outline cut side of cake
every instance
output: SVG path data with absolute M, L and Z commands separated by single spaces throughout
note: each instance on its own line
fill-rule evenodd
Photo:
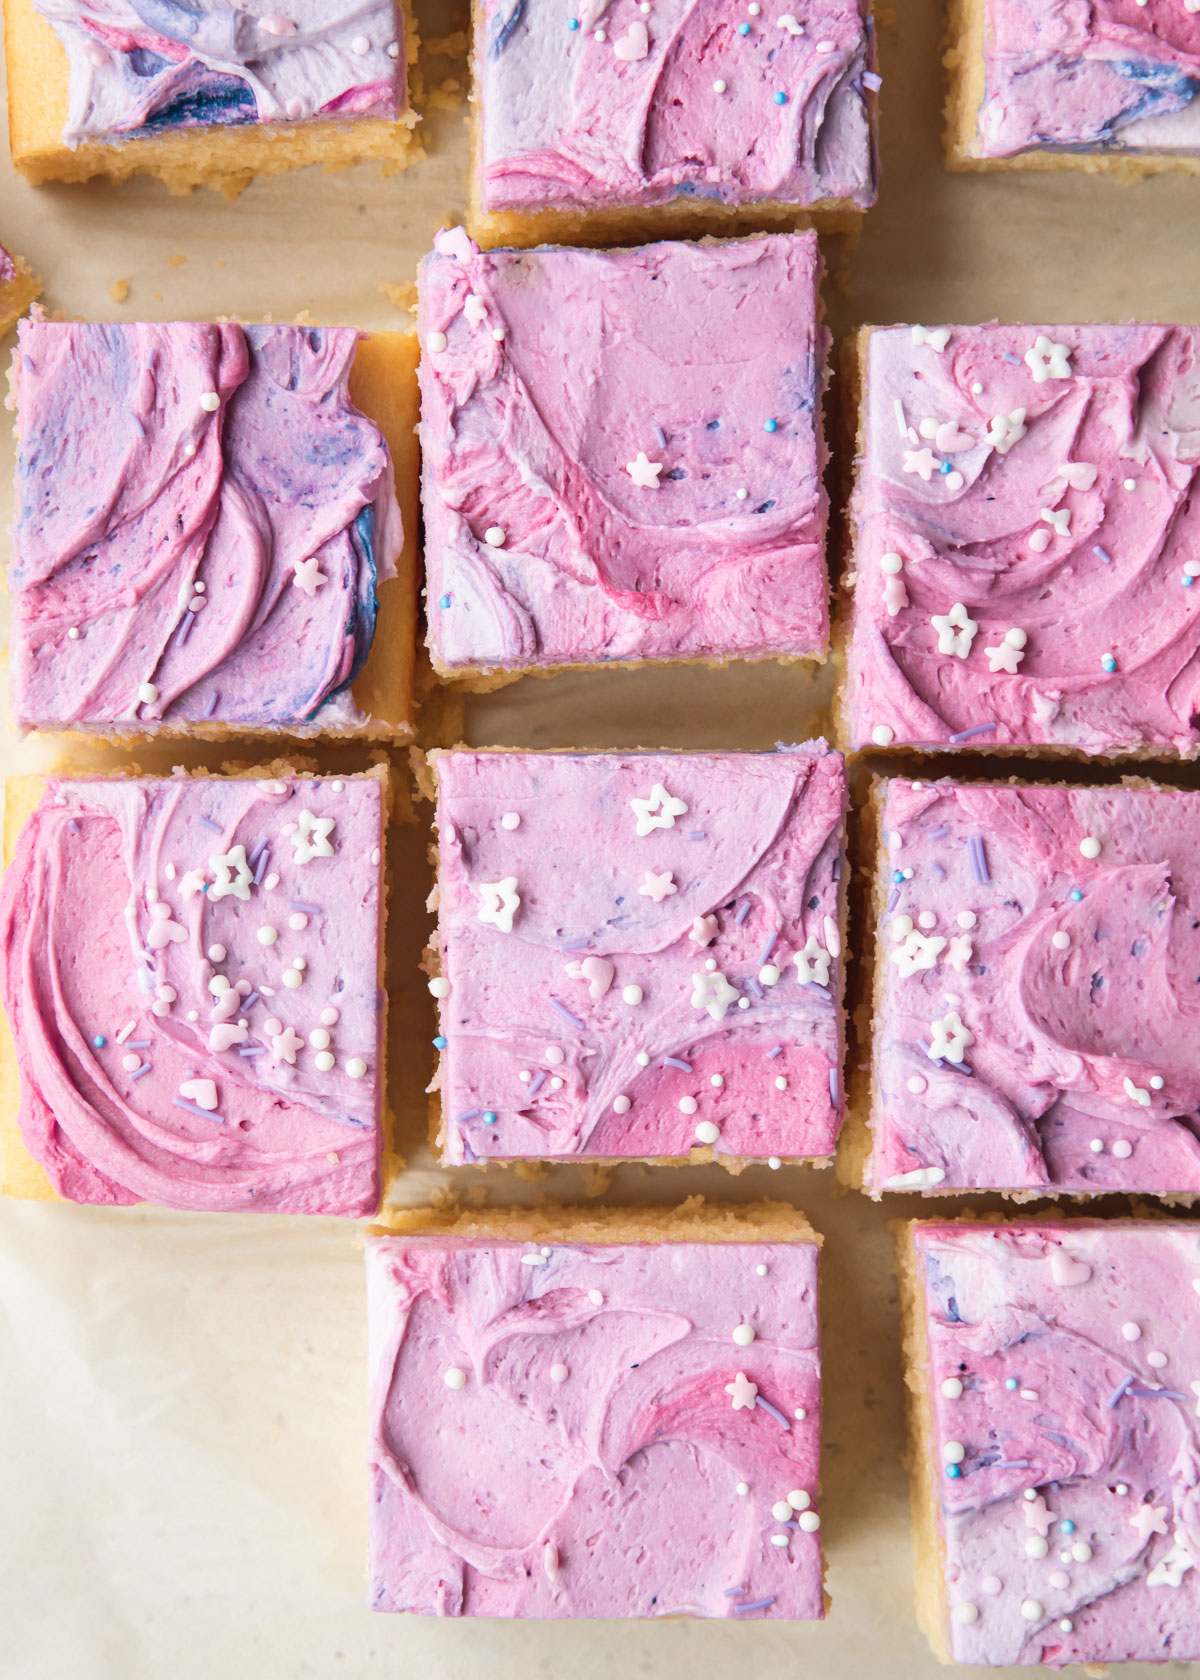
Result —
M 951 0 L 947 150 L 952 169 L 1078 169 L 1116 173 L 1133 180 L 1166 168 L 1200 173 L 1200 16 L 1190 0 L 1095 0 L 1080 6 L 1045 0 Z
M 42 284 L 23 258 L 0 246 L 0 337 L 5 336 L 42 293 Z
M 824 549 L 827 507 L 821 415 L 828 341 L 819 303 L 820 254 L 812 233 L 706 243 L 668 242 L 620 252 L 559 249 L 481 252 L 460 229 L 440 234 L 420 273 L 423 500 L 430 649 L 438 674 L 478 685 L 502 674 L 638 662 L 823 657 L 828 645 L 828 580 Z
M 104 177 L 120 181 L 140 173 L 155 176 L 176 194 L 208 185 L 233 198 L 254 178 L 317 164 L 333 170 L 376 159 L 389 174 L 423 155 L 413 133 L 417 118 L 408 103 L 407 70 L 418 54 L 416 34 L 407 1 L 292 0 L 286 14 L 244 12 L 209 5 L 135 4 L 129 0 L 3 0 L 10 136 L 15 168 L 34 184 Z
M 18 727 L 119 736 L 287 731 L 290 735 L 404 735 L 411 730 L 416 558 L 405 546 L 397 480 L 411 520 L 415 476 L 413 335 L 380 333 L 362 342 L 355 328 L 195 323 L 114 324 L 23 322 L 12 375 L 18 430 L 17 511 L 9 584 L 14 600 L 11 678 Z M 379 412 L 382 426 L 355 407 L 352 395 Z
M 873 25 L 867 0 L 815 0 L 800 11 L 748 13 L 744 5 L 661 0 L 648 15 L 636 0 L 561 6 L 555 0 L 476 0 L 474 54 L 475 161 L 470 229 L 486 244 L 632 240 L 663 232 L 679 235 L 790 225 L 802 219 L 825 226 L 855 225 L 876 194 L 875 122 L 877 93 Z
M 874 891 L 875 947 L 872 1096 L 847 1132 L 851 1175 L 871 1191 L 1000 1191 L 1079 1195 L 1121 1192 L 1200 1194 L 1200 1144 L 1195 1130 L 1200 1094 L 1200 793 L 1139 784 L 1105 788 L 896 781 L 877 787 L 878 850 Z
M 1190 1662 L 1200 1657 L 1200 1533 L 1196 1524 L 1194 1431 L 1200 1327 L 1193 1291 L 1200 1278 L 1200 1232 L 1193 1224 L 1120 1219 L 1108 1221 L 910 1223 L 898 1230 L 897 1263 L 905 1330 L 918 1621 L 942 1661 L 980 1666 Z
M 437 801 L 438 919 L 431 986 L 440 1012 L 437 1144 L 446 1165 L 517 1159 L 716 1159 L 731 1167 L 756 1159 L 826 1161 L 833 1153 L 842 1116 L 845 772 L 841 758 L 817 742 L 768 754 L 556 754 L 454 751 L 432 755 Z
M 692 1204 L 673 1209 L 445 1214 L 417 1209 L 367 1239 L 370 1472 L 370 1608 L 445 1617 L 820 1620 L 825 1608 L 818 1508 L 820 1363 L 817 1287 L 819 1240 L 795 1209 L 769 1204 L 726 1210 Z
M 846 674 L 841 699 L 844 736 L 851 749 L 1021 751 L 1053 756 L 1171 758 L 1196 756 L 1200 743 L 1200 509 L 1193 489 L 1200 444 L 1194 416 L 1200 399 L 1200 327 L 1134 323 L 1072 326 L 993 325 L 868 329 L 859 343 L 861 406 L 852 562 L 845 581 L 840 636 Z
M 6 783 L 5 856 L 0 922 L 5 958 L 0 977 L 8 1028 L 0 1055 L 4 1188 L 9 1195 L 116 1206 L 145 1201 L 183 1210 L 369 1215 L 378 1209 L 383 1145 L 383 840 L 388 785 L 383 772 L 334 779 L 301 777 L 276 766 L 234 777 L 16 778 Z

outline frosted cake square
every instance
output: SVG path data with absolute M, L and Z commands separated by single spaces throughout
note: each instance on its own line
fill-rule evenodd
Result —
M 1200 448 L 1200 327 L 1132 323 L 1060 327 L 994 325 L 871 329 L 859 345 L 863 390 L 853 524 L 857 536 L 848 590 L 844 731 L 853 747 L 1035 751 L 1048 754 L 1161 757 L 1194 756 L 1200 741 L 1200 508 L 1192 489 Z
M 1194 1120 L 1200 1100 L 1200 850 L 1200 793 L 1142 785 L 1105 788 L 892 782 L 882 791 L 875 899 L 877 926 L 870 1152 L 861 1126 L 848 1147 L 873 1194 L 886 1190 L 1200 1193 L 1200 1151 Z
M 370 1472 L 370 1608 L 445 1617 L 817 1620 L 825 1613 L 818 1509 L 820 1364 L 817 1300 L 818 1238 L 791 1207 L 703 1208 L 692 1202 L 681 1208 L 444 1216 L 422 1210 L 398 1218 L 399 1231 L 367 1237 Z
M 876 195 L 874 38 L 868 0 L 819 0 L 794 13 L 756 15 L 724 0 L 697 7 L 682 0 L 661 0 L 648 15 L 635 0 L 588 0 L 564 9 L 551 0 L 476 0 L 474 58 L 475 157 L 471 227 L 485 243 L 633 239 L 651 232 L 687 233 L 794 224 L 803 211 L 822 223 L 855 221 Z
M 13 378 L 18 431 L 17 508 L 9 581 L 13 602 L 11 691 L 20 729 L 70 729 L 100 735 L 271 733 L 388 735 L 409 733 L 415 641 L 415 556 L 405 544 L 396 486 L 406 498 L 410 535 L 415 534 L 414 335 L 382 333 L 363 340 L 350 328 L 189 323 L 113 325 L 35 320 L 22 322 Z
M 439 1147 L 448 1166 L 494 1159 L 684 1159 L 696 1148 L 730 1165 L 752 1159 L 826 1160 L 833 1152 L 842 1116 L 843 852 L 846 785 L 843 761 L 818 742 L 767 754 L 590 755 L 455 751 L 432 755 L 437 784 L 438 918 L 431 989 L 440 1002 Z
M 1115 171 L 1133 179 L 1163 167 L 1200 171 L 1200 18 L 1190 0 L 1095 0 L 1083 6 L 1040 0 L 952 0 L 948 150 L 951 167 L 971 169 L 1075 169 Z
M 440 674 L 478 681 L 480 675 L 614 662 L 824 656 L 829 636 L 821 418 L 828 336 L 819 322 L 820 256 L 814 234 L 699 244 L 668 242 L 623 252 L 553 249 L 482 252 L 459 230 L 440 233 L 420 272 L 423 507 L 430 648 Z
M 378 1208 L 383 1125 L 382 855 L 386 784 L 382 774 L 306 779 L 274 768 L 241 777 L 15 778 L 6 783 L 4 881 L 0 893 L 1 987 L 8 1028 L 0 1052 L 0 1116 L 6 1194 L 114 1206 L 144 1201 L 186 1210 L 368 1215 Z
M 1200 1658 L 1200 1538 L 1197 1528 L 1193 1439 L 1200 1333 L 1193 1290 L 1200 1275 L 1200 1227 L 1187 1223 L 1111 1220 L 907 1224 L 898 1235 L 898 1267 L 905 1327 L 918 1620 L 942 1661 L 990 1666 L 1189 1662 Z
M 415 61 L 417 41 L 408 6 L 392 0 L 290 0 L 286 14 L 247 12 L 207 0 L 184 4 L 179 0 L 3 0 L 10 136 L 14 165 L 33 184 L 151 174 L 179 194 L 205 184 L 233 197 L 253 178 L 320 163 L 330 170 L 377 158 L 388 173 L 419 157 L 407 88 L 407 65 Z

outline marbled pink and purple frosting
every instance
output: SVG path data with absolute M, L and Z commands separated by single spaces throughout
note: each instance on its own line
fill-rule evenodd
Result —
M 1200 11 L 1188 0 L 984 0 L 984 97 L 978 113 L 975 155 L 1001 159 L 1030 150 L 1200 153 Z
M 438 756 L 439 915 L 441 1092 L 444 1160 L 453 1165 L 494 1158 L 652 1158 L 681 1155 L 707 1141 L 719 1156 L 825 1158 L 833 1152 L 842 1115 L 842 970 L 839 919 L 846 785 L 843 761 L 819 742 L 770 754 L 586 755 L 456 751 Z
M 929 1365 L 951 1646 L 956 1662 L 999 1666 L 1200 1660 L 1200 1465 L 1196 1415 L 1200 1378 L 1200 1227 L 1180 1222 L 1078 1222 L 917 1225 L 914 1234 L 929 1350 Z
M 452 1617 L 818 1619 L 824 1614 L 817 1497 L 820 1383 L 816 1245 L 808 1243 L 527 1244 L 381 1236 L 367 1240 L 370 1381 L 371 1553 L 369 1604 L 373 1609 Z M 736 1343 L 732 1332 L 743 1324 L 754 1332 L 751 1346 Z
M 1189 1193 L 1200 1188 L 1200 793 L 1142 786 L 1098 788 L 977 785 L 889 781 L 882 815 L 887 904 L 879 931 L 870 1189 Z
M 1193 756 L 1200 747 L 1200 507 L 1195 488 L 1200 448 L 1200 328 L 1196 327 L 1130 323 L 1063 327 L 1003 326 L 875 329 L 869 336 L 865 373 L 864 449 L 853 507 L 857 528 L 853 614 L 847 666 L 846 704 L 853 747 L 1046 746 L 1099 756 L 1131 752 Z
M 70 108 L 62 142 L 72 148 L 89 141 L 118 142 L 202 126 L 363 117 L 395 119 L 405 107 L 406 83 L 403 18 L 395 0 L 288 0 L 283 12 L 251 10 L 215 0 L 33 0 L 37 10 L 51 23 L 68 56 Z
M 635 0 L 485 0 L 474 53 L 481 111 L 481 202 L 486 211 L 660 205 L 685 196 L 731 206 L 774 200 L 805 206 L 838 199 L 866 208 L 875 200 L 874 41 L 867 0 L 810 0 L 790 13 L 771 9 L 752 18 L 738 0 L 658 0 L 648 15 Z
M 368 1215 L 379 1205 L 383 996 L 377 984 L 383 811 L 382 785 L 374 776 L 341 780 L 186 778 L 51 780 L 21 835 L 0 894 L 1 982 L 21 1086 L 20 1126 L 27 1148 L 64 1199 L 112 1206 L 144 1201 L 189 1210 Z
M 348 378 L 360 334 L 349 328 L 189 323 L 116 324 L 22 321 L 14 377 L 19 439 L 16 524 L 9 582 L 14 601 L 11 680 L 14 712 L 21 729 L 81 728 L 103 734 L 141 734 L 198 723 L 308 734 L 365 723 L 348 687 L 364 665 L 375 632 L 377 581 L 394 576 L 402 535 L 389 452 L 381 432 L 348 399 Z
M 441 233 L 420 272 L 423 499 L 431 649 L 441 667 L 513 669 L 618 660 L 821 655 L 829 638 L 821 406 L 828 338 L 819 321 L 820 252 L 811 233 L 704 244 L 672 242 L 613 252 L 558 248 L 482 252 L 459 230 Z

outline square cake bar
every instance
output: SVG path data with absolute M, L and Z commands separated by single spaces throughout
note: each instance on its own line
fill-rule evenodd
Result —
M 422 1210 L 389 1219 L 393 1230 L 368 1237 L 371 1609 L 448 1617 L 820 1620 L 825 1607 L 818 1510 L 820 1367 L 817 1285 L 819 1241 L 801 1215 L 782 1205 L 753 1205 L 733 1211 L 690 1204 L 675 1209 L 440 1214 Z
M 844 732 L 853 748 L 1035 752 L 1042 755 L 1192 757 L 1200 747 L 1200 504 L 1193 491 L 1200 441 L 1195 418 L 1200 398 L 1200 327 L 1135 323 L 1071 326 L 996 325 L 867 329 L 859 345 L 862 394 L 852 568 L 846 580 Z
M 1200 1227 L 1190 1222 L 1121 1220 L 910 1223 L 898 1233 L 898 1268 L 905 1328 L 918 1619 L 941 1660 L 980 1666 L 1190 1662 L 1200 1658 L 1200 1530 L 1197 1523 L 1194 1433 L 1200 1363 Z
M 387 789 L 383 772 L 332 779 L 302 777 L 275 766 L 237 777 L 13 778 L 6 783 L 4 880 L 0 894 L 1 986 L 8 1028 L 0 1049 L 0 1126 L 6 1194 L 114 1206 L 144 1201 L 184 1210 L 369 1216 L 378 1209 L 384 1122 L 383 837 Z
M 1047 5 L 1045 0 L 952 0 L 947 148 L 952 169 L 1077 169 L 1114 172 L 1132 180 L 1166 167 L 1200 173 L 1200 17 L 1190 0 L 1093 0 L 1083 5 Z
M 423 505 L 430 649 L 439 675 L 494 686 L 494 674 L 622 662 L 824 657 L 829 639 L 821 413 L 829 335 L 820 323 L 818 245 L 813 234 L 608 251 L 556 249 L 481 252 L 460 229 L 441 233 L 420 271 Z
M 849 1129 L 847 1148 L 854 1174 L 875 1195 L 888 1190 L 1200 1194 L 1200 848 L 1200 793 L 1139 784 L 1103 788 L 896 781 L 877 786 L 876 942 L 870 1119 Z
M 101 736 L 198 735 L 219 740 L 237 732 L 387 736 L 410 734 L 415 650 L 415 335 L 310 326 L 174 323 L 118 325 L 40 320 L 22 322 L 13 379 L 18 432 L 17 507 L 9 582 L 14 601 L 11 672 L 13 707 L 20 729 L 75 730 Z
M 440 1009 L 437 1144 L 446 1165 L 514 1159 L 681 1159 L 698 1147 L 728 1164 L 755 1159 L 828 1160 L 842 1117 L 843 836 L 847 788 L 842 759 L 817 742 L 772 753 L 582 754 L 454 751 L 432 755 L 437 784 L 438 920 L 431 987 Z

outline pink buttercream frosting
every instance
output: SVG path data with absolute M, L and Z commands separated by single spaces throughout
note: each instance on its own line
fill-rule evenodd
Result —
M 459 230 L 441 234 L 420 273 L 423 493 L 431 648 L 441 666 L 519 668 L 612 660 L 823 654 L 828 632 L 823 449 L 819 418 L 828 336 L 818 322 L 819 251 L 812 234 L 706 244 L 668 243 L 615 252 L 562 249 L 482 252 Z
M 890 781 L 883 813 L 887 906 L 879 933 L 880 1000 L 874 1027 L 873 1189 L 1050 1189 L 1077 1192 L 1200 1193 L 1200 1149 L 1196 1129 L 1200 1077 L 1200 794 L 1160 788 L 1015 787 Z
M 3 1001 L 13 1033 L 21 1090 L 19 1121 L 26 1146 L 65 1199 L 109 1205 L 148 1201 L 179 1209 L 368 1215 L 379 1203 L 381 994 L 377 986 L 383 808 L 380 782 L 372 777 L 312 780 L 190 779 L 51 780 L 21 835 L 0 896 Z
M 52 24 L 69 61 L 69 112 L 62 140 L 69 146 L 158 136 L 182 128 L 360 115 L 394 119 L 404 107 L 406 81 L 403 18 L 394 0 L 289 0 L 284 13 L 252 10 L 214 0 L 32 0 L 37 10 Z
M 823 1615 L 822 1566 L 816 1509 L 820 1404 L 816 1245 L 807 1242 L 528 1246 L 427 1239 L 372 1238 L 367 1240 L 371 1441 L 371 1608 L 433 1615 L 544 1618 L 667 1617 L 817 1619 Z M 749 1347 L 733 1338 L 742 1324 L 754 1333 Z
M 119 325 L 23 320 L 14 378 L 19 438 L 15 540 L 9 579 L 14 601 L 12 684 L 14 710 L 21 728 L 83 727 L 102 733 L 142 733 L 197 722 L 307 734 L 364 722 L 349 690 L 375 636 L 376 582 L 394 575 L 402 534 L 389 453 L 381 432 L 348 399 L 348 380 L 359 336 L 355 329 L 191 323 Z
M 853 746 L 1048 745 L 1094 755 L 1139 751 L 1192 756 L 1200 743 L 1200 505 L 1194 491 L 1200 448 L 1200 328 L 1145 324 L 1058 327 L 996 326 L 882 329 L 870 334 L 866 371 L 865 444 L 854 505 L 858 530 L 846 697 Z
M 1195 1291 L 1200 1275 L 1200 1228 L 1190 1224 L 1113 1221 L 918 1226 L 914 1232 L 928 1341 L 951 1647 L 959 1663 L 1001 1665 L 1190 1661 L 1200 1658 L 1200 1452 L 1195 1418 L 1200 1329 Z
M 985 0 L 984 64 L 986 92 L 978 113 L 976 153 L 994 159 L 1033 149 L 1085 150 L 1148 149 L 1188 153 L 1200 150 L 1200 111 L 1194 103 L 1200 80 L 1200 15 L 1188 0 Z
M 730 1157 L 827 1157 L 834 1148 L 841 1117 L 842 975 L 839 906 L 846 787 L 843 762 L 820 742 L 772 754 L 590 755 L 455 752 L 438 756 L 439 928 L 442 1058 L 443 1158 L 452 1165 L 492 1157 L 654 1157 L 684 1155 L 699 1141 Z
M 770 199 L 805 205 L 845 199 L 865 208 L 874 202 L 876 174 L 873 137 L 874 41 L 866 0 L 810 0 L 796 11 L 750 17 L 739 0 L 659 0 L 648 16 L 636 0 L 575 0 L 565 10 L 558 0 L 485 0 L 475 50 L 482 128 L 482 204 L 488 210 L 658 205 L 683 196 L 735 205 Z

